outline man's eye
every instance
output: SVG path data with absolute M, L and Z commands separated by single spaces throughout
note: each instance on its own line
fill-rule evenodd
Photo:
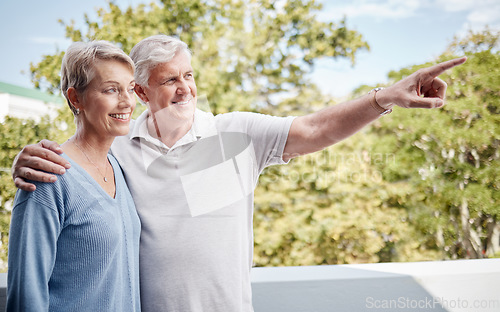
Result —
M 174 83 L 175 81 L 175 79 L 171 78 L 173 79 L 169 79 L 167 80 L 162 84 L 166 84 L 170 85 Z

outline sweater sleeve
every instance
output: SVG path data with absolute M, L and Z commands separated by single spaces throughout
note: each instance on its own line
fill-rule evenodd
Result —
M 49 289 L 48 284 L 51 276 L 55 261 L 57 245 L 57 240 L 60 230 L 59 214 L 54 201 L 37 199 L 37 197 L 19 190 L 15 206 L 13 207 L 9 237 L 8 274 L 7 299 L 7 311 L 49 311 Z

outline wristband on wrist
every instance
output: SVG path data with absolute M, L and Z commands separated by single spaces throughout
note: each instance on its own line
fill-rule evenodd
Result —
M 381 116 L 386 115 L 392 112 L 392 109 L 385 109 L 378 104 L 376 100 L 376 93 L 381 90 L 385 88 L 382 87 L 378 87 L 373 89 L 367 94 L 372 94 L 374 95 L 369 98 L 369 102 L 370 104 Z

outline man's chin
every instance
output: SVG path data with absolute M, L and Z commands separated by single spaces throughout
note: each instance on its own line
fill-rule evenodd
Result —
M 155 119 L 159 122 L 164 122 L 169 123 L 181 120 L 187 120 L 192 121 L 194 116 L 195 110 L 195 105 L 172 105 L 167 108 L 162 109 L 154 113 Z

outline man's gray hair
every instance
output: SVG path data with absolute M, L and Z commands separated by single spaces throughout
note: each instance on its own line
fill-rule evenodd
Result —
M 152 69 L 162 63 L 166 63 L 173 59 L 177 52 L 186 52 L 191 57 L 192 54 L 187 45 L 187 44 L 175 37 L 164 35 L 154 35 L 142 40 L 133 47 L 130 53 L 130 56 L 134 62 L 136 67 L 135 78 L 137 84 L 144 86 L 148 86 L 148 83 Z
M 99 40 L 100 41 L 80 42 L 75 42 L 70 45 L 65 54 L 62 61 L 61 72 L 61 90 L 67 101 L 70 108 L 75 116 L 78 114 L 75 108 L 69 100 L 67 91 L 71 87 L 75 88 L 78 92 L 83 94 L 95 75 L 95 69 L 94 64 L 96 60 L 115 60 L 125 64 L 134 72 L 135 67 L 131 58 L 118 47 L 107 41 Z

